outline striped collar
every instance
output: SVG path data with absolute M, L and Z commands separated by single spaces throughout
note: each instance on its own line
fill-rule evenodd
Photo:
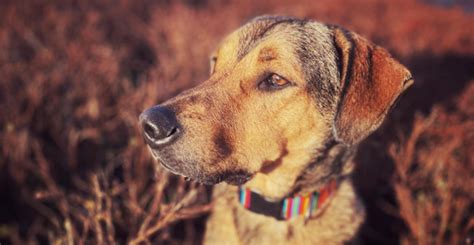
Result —
M 262 196 L 244 187 L 240 187 L 238 192 L 240 204 L 250 211 L 272 217 L 278 220 L 288 220 L 294 217 L 302 215 L 307 219 L 323 205 L 335 191 L 338 185 L 338 180 L 333 179 L 319 191 L 304 195 L 297 195 L 292 197 L 288 197 L 278 202 L 271 202 L 267 200 Z

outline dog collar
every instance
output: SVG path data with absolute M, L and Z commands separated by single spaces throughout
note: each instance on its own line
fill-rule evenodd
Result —
M 272 202 L 267 200 L 259 194 L 254 192 L 247 188 L 240 187 L 238 192 L 240 204 L 250 211 L 272 217 L 278 220 L 288 220 L 296 216 L 304 215 L 306 219 L 310 217 L 314 213 L 325 203 L 336 189 L 338 184 L 338 180 L 332 180 L 320 190 L 306 195 L 297 195 L 292 197 L 288 197 L 278 202 Z

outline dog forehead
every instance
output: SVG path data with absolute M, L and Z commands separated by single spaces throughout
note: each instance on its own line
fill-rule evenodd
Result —
M 230 67 L 234 66 L 248 54 L 252 52 L 259 47 L 266 47 L 270 46 L 274 47 L 276 51 L 284 51 L 286 57 L 291 56 L 292 60 L 296 61 L 308 85 L 308 88 L 318 100 L 318 104 L 327 109 L 332 110 L 337 99 L 337 95 L 340 88 L 340 73 L 338 63 L 338 54 L 334 42 L 334 35 L 332 30 L 325 24 L 318 22 L 290 17 L 272 16 L 261 16 L 250 21 L 229 35 L 221 44 L 217 54 L 221 67 Z M 258 50 L 262 57 L 266 59 L 266 54 L 271 54 L 271 50 Z M 268 58 L 272 59 L 272 54 Z
M 325 24 L 319 22 L 287 17 L 263 16 L 255 19 L 251 21 L 238 30 L 238 42 L 236 56 L 237 61 L 242 58 L 256 47 L 263 43 L 276 42 L 285 49 L 291 49 L 285 51 L 292 54 L 297 58 L 305 77 L 312 89 L 324 93 L 319 95 L 328 98 L 319 98 L 325 100 L 334 100 L 336 93 L 339 89 L 340 85 L 337 51 L 334 44 L 334 38 L 332 30 Z M 325 101 L 324 105 L 333 104 L 329 101 Z
M 286 42 L 295 43 L 298 32 L 296 26 L 303 24 L 301 20 L 289 17 L 283 17 L 265 16 L 263 17 L 259 17 L 251 21 L 238 30 L 238 42 L 236 58 L 237 60 L 241 59 L 261 43 L 269 40 L 270 39 Z
M 317 53 L 321 53 L 331 52 L 333 49 L 326 44 L 332 43 L 332 36 L 328 27 L 323 23 L 290 17 L 280 16 L 262 16 L 254 19 L 237 30 L 234 40 L 238 40 L 238 45 L 234 46 L 237 50 L 237 60 L 241 59 L 253 49 L 261 43 L 267 40 L 272 39 L 280 40 L 292 44 L 293 48 L 300 49 L 307 47 L 306 52 Z
M 267 37 L 279 24 L 286 23 L 292 23 L 300 20 L 289 17 L 267 16 L 261 16 L 263 17 L 258 17 L 246 23 L 224 38 L 224 39 L 220 44 L 215 55 L 220 59 L 224 59 L 230 63 L 236 62 L 240 60 Z M 290 37 L 291 32 L 288 27 L 282 36 L 283 39 Z

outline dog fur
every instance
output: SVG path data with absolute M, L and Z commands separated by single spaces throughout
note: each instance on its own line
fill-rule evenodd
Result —
M 206 225 L 205 244 L 341 244 L 353 238 L 365 217 L 364 207 L 355 192 L 350 177 L 354 165 L 352 158 L 360 141 L 378 128 L 400 94 L 413 83 L 410 72 L 390 56 L 387 51 L 356 34 L 339 27 L 290 17 L 264 16 L 252 20 L 225 38 L 211 58 L 211 74 L 209 79 L 198 86 L 184 92 L 160 105 L 172 111 L 180 125 L 181 135 L 177 140 L 163 148 L 150 148 L 154 156 L 170 171 L 206 184 L 217 184 L 214 190 L 215 207 Z M 289 196 L 317 191 L 334 178 L 341 180 L 339 186 L 322 208 L 306 220 L 302 217 L 281 221 L 249 211 L 242 207 L 237 200 L 237 186 L 242 185 L 259 193 L 269 200 L 277 201 Z M 276 79 L 277 84 L 269 83 L 269 79 Z

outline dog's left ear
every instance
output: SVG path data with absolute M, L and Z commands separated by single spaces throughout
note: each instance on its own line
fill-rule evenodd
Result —
M 338 52 L 342 87 L 340 94 L 337 114 L 335 118 L 334 129 L 336 139 L 350 145 L 358 143 L 379 127 L 386 115 L 401 93 L 409 87 L 413 82 L 410 72 L 402 65 L 392 58 L 386 50 L 373 44 L 367 40 L 356 34 L 337 27 L 333 27 L 335 44 Z

